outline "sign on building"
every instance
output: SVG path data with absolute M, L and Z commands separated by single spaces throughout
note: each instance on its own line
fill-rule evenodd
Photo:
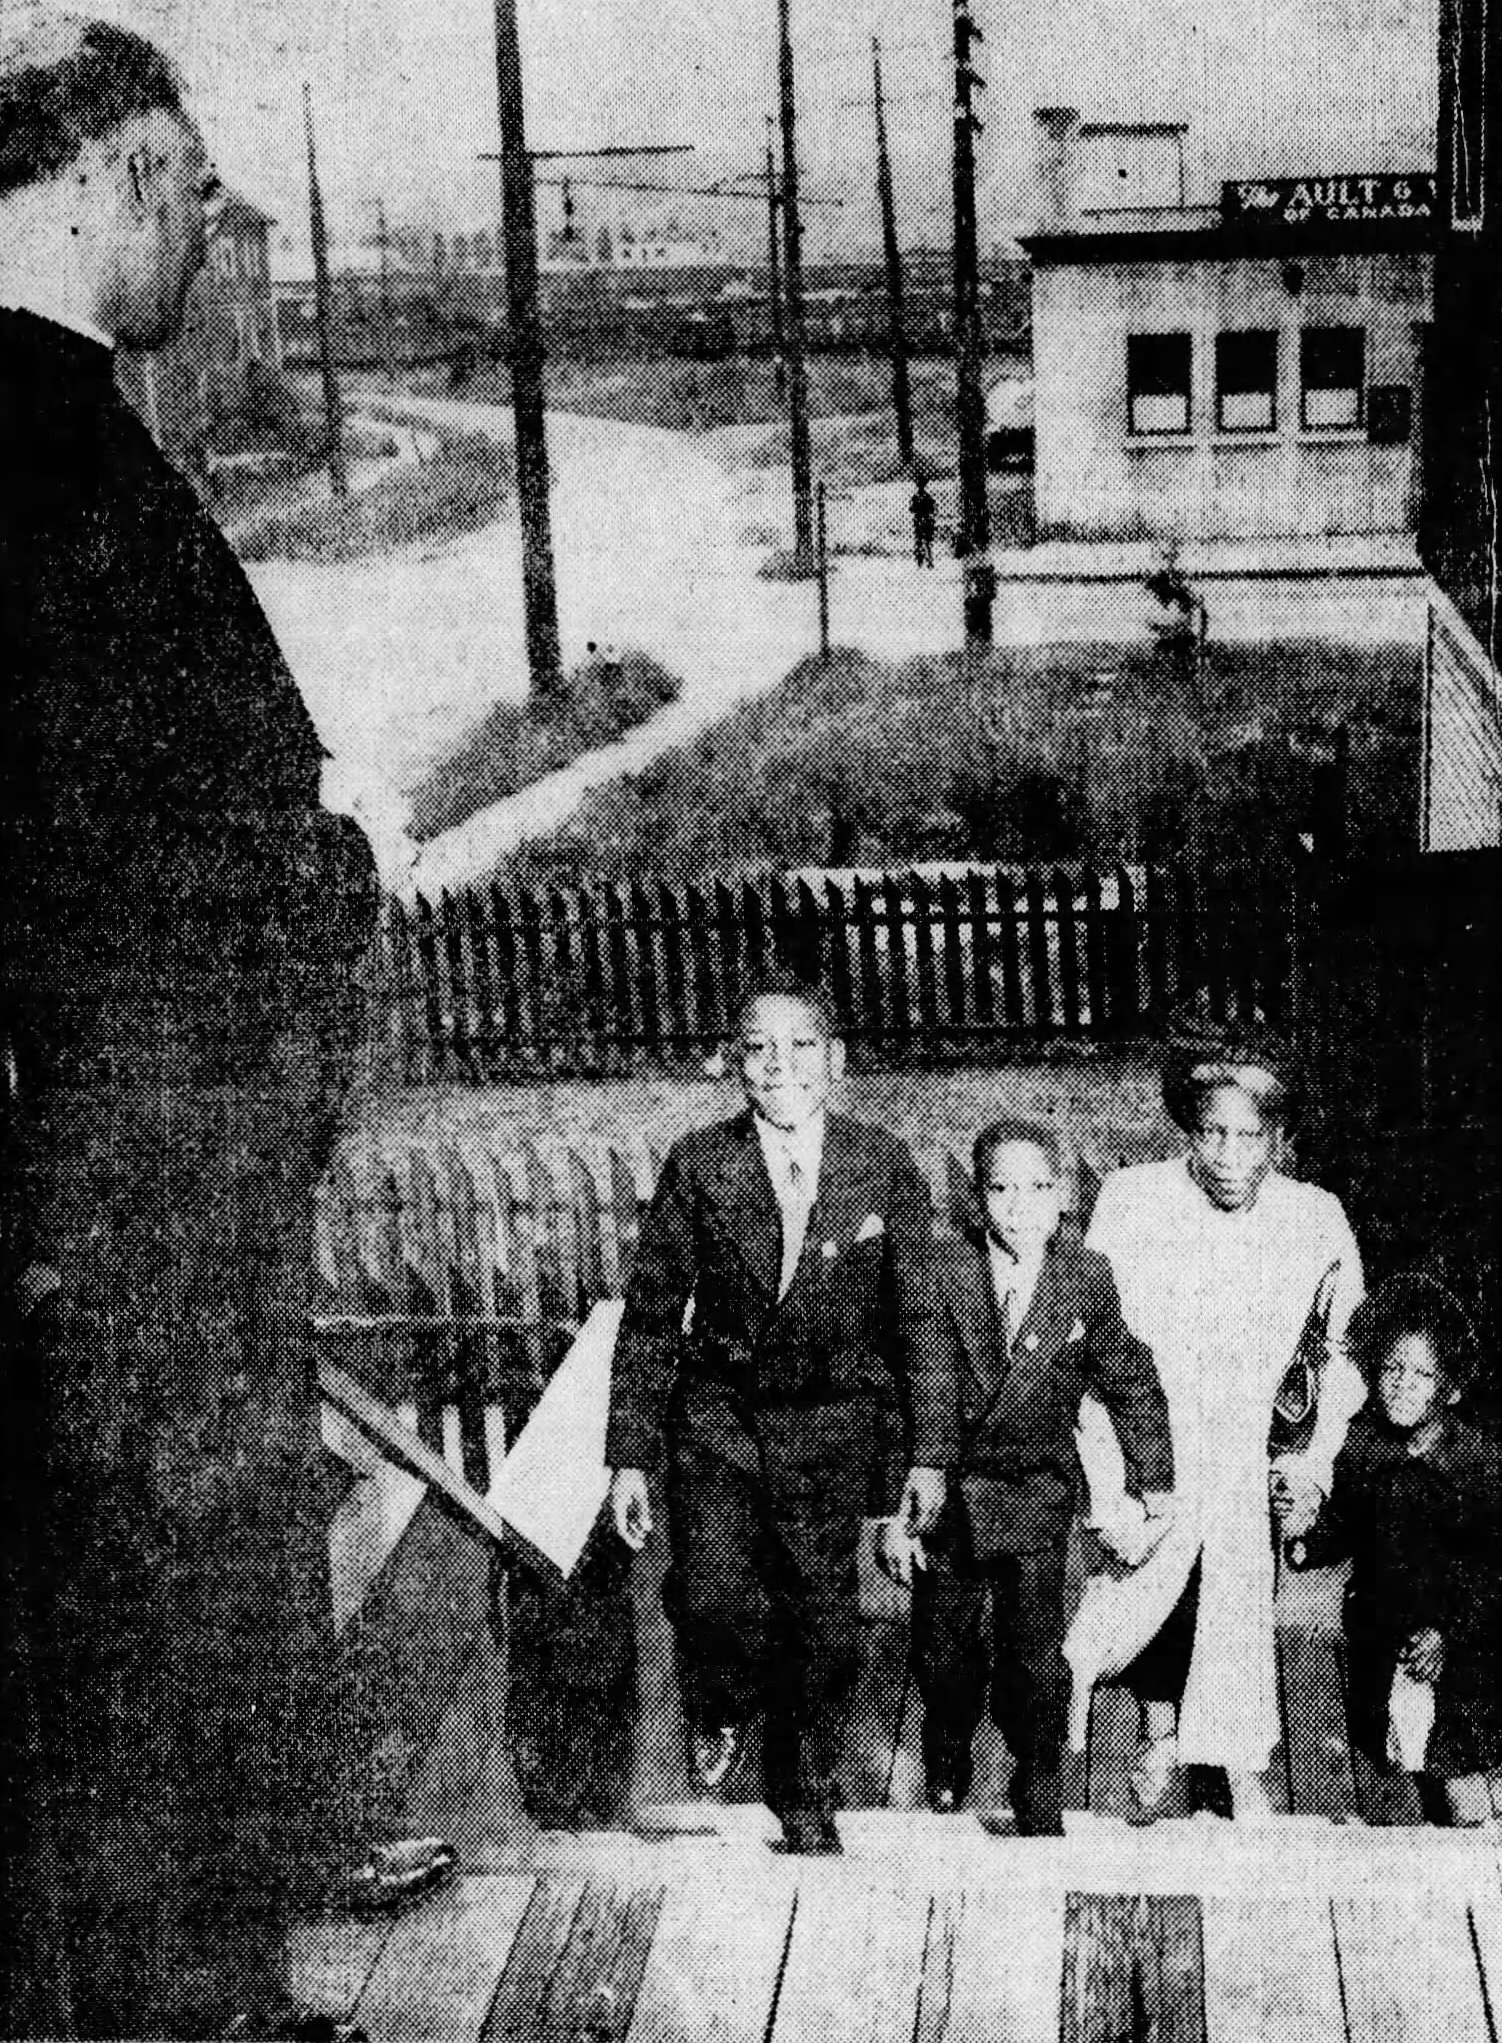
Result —
M 1292 229 L 1321 227 L 1335 223 L 1433 219 L 1436 208 L 1435 178 L 1432 173 L 1371 173 L 1350 175 L 1226 181 L 1222 188 L 1222 218 L 1227 222 Z

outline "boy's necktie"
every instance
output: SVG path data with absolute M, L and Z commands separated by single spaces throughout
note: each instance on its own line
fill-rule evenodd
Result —
M 789 1152 L 786 1156 L 786 1190 L 781 1205 L 782 1231 L 782 1256 L 778 1294 L 780 1299 L 788 1291 L 802 1251 L 812 1204 L 809 1175 L 796 1157 Z

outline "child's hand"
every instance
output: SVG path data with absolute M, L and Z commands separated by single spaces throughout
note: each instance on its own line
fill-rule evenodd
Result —
M 1438 1680 L 1442 1668 L 1444 1651 L 1443 1639 L 1439 1631 L 1433 1628 L 1426 1628 L 1416 1633 L 1409 1639 L 1400 1656 L 1410 1675 L 1416 1680 L 1432 1684 Z
M 1141 1499 L 1126 1497 L 1122 1508 L 1109 1521 L 1097 1525 L 1095 1529 L 1104 1549 L 1122 1565 L 1134 1569 L 1142 1565 L 1156 1548 L 1168 1528 L 1170 1520 L 1166 1509 L 1150 1515 Z
M 911 1587 L 914 1569 L 921 1571 L 926 1568 L 926 1558 L 921 1539 L 906 1530 L 899 1518 L 888 1518 L 879 1523 L 874 1548 L 877 1565 L 888 1578 L 903 1587 Z
M 1280 1536 L 1286 1541 L 1307 1536 L 1318 1517 L 1323 1500 L 1323 1493 L 1304 1473 L 1296 1457 L 1280 1457 L 1270 1465 L 1270 1496 L 1273 1513 L 1278 1522 Z

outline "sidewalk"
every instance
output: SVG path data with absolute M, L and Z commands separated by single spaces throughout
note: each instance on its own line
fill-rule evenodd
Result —
M 1412 533 L 1382 533 L 1353 535 L 1216 539 L 1183 542 L 1176 555 L 1179 568 L 1189 580 L 1311 580 L 1420 577 L 1424 572 Z M 999 580 L 1010 582 L 1138 582 L 1163 563 L 1164 549 L 1162 541 L 1054 540 L 1045 540 L 1030 548 L 996 549 L 990 555 Z

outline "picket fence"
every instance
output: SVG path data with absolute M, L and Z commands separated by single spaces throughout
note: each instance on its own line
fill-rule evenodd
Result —
M 387 910 L 379 942 L 378 1019 L 387 1046 L 408 1082 L 618 1074 L 644 1063 L 671 1065 L 701 1058 L 723 1040 L 744 987 L 777 963 L 821 980 L 857 1060 L 918 1063 L 1002 1055 L 1055 1038 L 1119 1040 L 1149 1031 L 1176 1002 L 1196 992 L 1217 1018 L 1286 1017 L 1293 999 L 1296 885 L 1286 864 L 1270 860 L 1263 867 L 1195 876 L 1181 868 L 969 868 L 683 886 L 657 882 L 542 891 L 471 888 Z

